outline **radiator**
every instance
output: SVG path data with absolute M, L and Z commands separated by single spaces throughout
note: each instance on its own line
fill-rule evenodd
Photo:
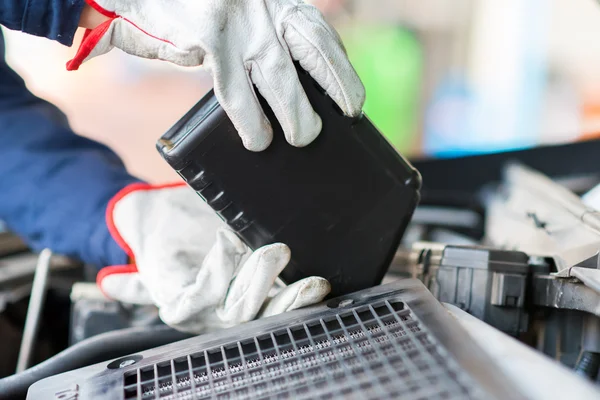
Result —
M 42 380 L 31 387 L 27 400 L 56 399 L 144 400 L 155 399 L 302 399 L 307 398 L 336 399 L 340 398 L 379 399 L 518 399 L 523 398 L 487 357 L 418 280 L 404 280 L 358 292 L 312 307 L 248 323 L 240 326 L 190 339 L 104 363 L 84 368 Z

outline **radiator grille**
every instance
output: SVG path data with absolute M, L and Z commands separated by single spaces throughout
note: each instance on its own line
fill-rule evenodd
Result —
M 448 399 L 476 398 L 476 385 L 455 363 L 403 302 L 381 302 L 348 309 L 296 325 L 287 326 L 253 337 L 130 371 L 124 377 L 124 399 L 198 399 L 313 398 L 317 397 L 327 399 L 355 397 L 359 398 Z

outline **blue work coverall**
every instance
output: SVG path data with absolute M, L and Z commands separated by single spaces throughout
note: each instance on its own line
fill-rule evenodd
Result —
M 66 117 L 58 108 L 35 96 L 27 89 L 23 81 L 6 63 L 4 40 L 0 31 L 0 139 L 0 217 L 12 231 L 18 234 L 35 250 L 50 248 L 55 252 L 73 257 L 98 267 L 127 264 L 127 256 L 111 237 L 105 222 L 105 212 L 108 201 L 123 187 L 139 180 L 129 174 L 120 158 L 106 146 L 75 134 L 70 128 Z M 71 47 L 83 5 L 83 0 L 0 0 L 0 25 L 6 28 L 44 37 Z

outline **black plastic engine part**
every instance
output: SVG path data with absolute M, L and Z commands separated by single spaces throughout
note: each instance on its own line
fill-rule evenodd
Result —
M 312 105 L 323 121 L 322 133 L 314 142 L 304 148 L 295 148 L 286 142 L 283 131 L 266 102 L 259 96 L 262 105 L 273 126 L 274 134 L 273 143 L 263 152 L 251 152 L 244 148 L 236 130 L 212 91 L 202 99 L 158 141 L 157 147 L 162 156 L 252 249 L 276 242 L 286 243 L 291 249 L 292 259 L 280 276 L 287 284 L 309 276 L 322 276 L 332 283 L 332 296 L 348 293 L 380 283 L 391 261 L 418 202 L 421 183 L 420 175 L 387 141 L 365 115 L 355 118 L 345 117 L 335 104 L 306 72 L 298 68 L 299 78 Z

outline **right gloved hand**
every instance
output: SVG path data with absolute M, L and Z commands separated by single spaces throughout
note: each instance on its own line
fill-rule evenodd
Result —
M 98 273 L 97 281 L 103 292 L 110 298 L 133 304 L 156 304 L 162 321 L 176 329 L 197 333 L 238 324 L 259 317 L 265 317 L 319 302 L 331 291 L 328 281 L 319 277 L 308 277 L 286 287 L 275 294 L 271 293 L 276 278 L 290 260 L 290 250 L 285 244 L 277 243 L 265 246 L 253 252 L 217 217 L 213 210 L 185 185 L 158 187 L 142 184 L 134 184 L 124 189 L 113 198 L 107 210 L 107 223 L 114 238 L 133 259 L 131 265 L 106 267 Z
M 272 128 L 261 107 L 254 90 L 254 84 L 269 105 L 283 128 L 287 141 L 294 146 L 306 146 L 319 135 L 322 125 L 320 118 L 314 111 L 299 81 L 293 62 L 297 60 L 348 116 L 359 116 L 366 97 L 364 87 L 349 61 L 339 36 L 315 7 L 297 0 L 85 0 L 96 10 L 110 19 L 93 30 L 88 30 L 76 56 L 68 65 L 68 69 L 77 69 L 81 63 L 105 53 L 116 47 L 130 54 L 146 58 L 161 59 L 185 66 L 204 65 L 213 77 L 216 97 L 236 128 L 246 148 L 253 151 L 261 151 L 268 147 L 272 139 Z

